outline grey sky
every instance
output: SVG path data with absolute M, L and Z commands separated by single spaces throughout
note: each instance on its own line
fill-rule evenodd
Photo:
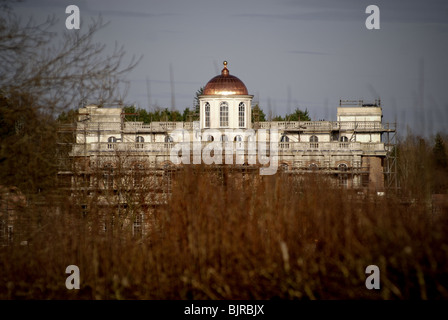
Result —
M 275 0 L 186 1 L 174 0 L 152 1 L 135 0 L 119 1 L 103 0 L 85 1 L 46 0 L 42 1 L 28 1 L 15 5 L 20 15 L 42 18 L 48 14 L 55 14 L 60 20 L 61 33 L 65 28 L 65 7 L 70 4 L 78 5 L 81 12 L 81 28 L 91 17 L 100 14 L 111 24 L 99 33 L 97 39 L 112 48 L 116 41 L 125 47 L 129 56 L 144 54 L 141 64 L 128 77 L 131 86 L 126 101 L 144 108 L 148 107 L 146 77 L 150 80 L 150 103 L 171 108 L 170 64 L 174 75 L 175 108 L 180 110 L 192 106 L 195 92 L 222 69 L 222 61 L 227 59 L 230 73 L 240 78 L 266 111 L 282 115 L 298 106 L 302 109 L 308 108 L 313 119 L 336 120 L 336 109 L 340 99 L 381 99 L 386 123 L 398 120 L 402 135 L 408 125 L 415 132 L 430 135 L 438 131 L 447 132 L 448 114 L 448 0 L 375 1 L 353 0 Z M 374 3 L 380 8 L 381 30 L 369 30 L 365 27 L 366 7 Z M 424 99 L 420 104 L 422 91 Z

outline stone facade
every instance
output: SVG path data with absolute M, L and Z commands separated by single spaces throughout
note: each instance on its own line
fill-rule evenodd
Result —
M 387 132 L 395 132 L 395 128 L 382 124 L 382 109 L 379 101 L 368 105 L 361 101 L 340 101 L 336 121 L 288 121 L 251 123 L 252 95 L 248 94 L 243 82 L 230 74 L 225 63 L 224 71 L 206 84 L 204 94 L 199 96 L 200 108 L 200 120 L 195 122 L 158 122 L 146 123 L 135 121 L 126 121 L 122 108 L 102 108 L 92 105 L 80 108 L 75 131 L 75 143 L 70 153 L 75 165 L 74 171 L 81 173 L 86 177 L 94 170 L 133 170 L 137 168 L 144 170 L 164 170 L 168 167 L 177 167 L 191 163 L 204 163 L 204 155 L 213 147 L 213 159 L 216 163 L 224 165 L 261 165 L 260 154 L 265 154 L 269 157 L 272 165 L 275 154 L 278 170 L 292 174 L 306 174 L 312 172 L 330 175 L 344 187 L 367 188 L 374 191 L 384 190 L 384 172 L 383 167 L 388 150 L 382 135 Z M 172 161 L 175 152 L 178 161 Z M 76 174 L 69 175 L 74 182 Z M 85 183 L 92 185 L 91 179 Z M 232 154 L 227 156 L 227 151 Z

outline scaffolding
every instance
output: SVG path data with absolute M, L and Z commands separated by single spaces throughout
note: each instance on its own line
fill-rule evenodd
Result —
M 394 122 L 394 127 L 389 129 L 385 131 L 385 147 L 386 151 L 385 164 L 384 166 L 385 170 L 384 174 L 385 176 L 385 185 L 386 189 L 397 191 L 400 189 L 399 180 L 398 181 L 397 170 L 398 161 L 397 157 L 396 128 L 397 124 Z

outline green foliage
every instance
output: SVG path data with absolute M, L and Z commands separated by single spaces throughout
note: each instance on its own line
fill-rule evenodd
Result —
M 273 118 L 272 121 L 311 121 L 311 119 L 309 115 L 309 112 L 306 108 L 305 111 L 303 111 L 298 108 L 296 108 L 294 112 L 290 114 L 286 114 L 285 117 L 278 115 Z
M 141 121 L 145 123 L 149 123 L 153 121 L 182 121 L 186 122 L 199 120 L 199 97 L 203 92 L 203 87 L 196 92 L 194 111 L 187 107 L 181 114 L 178 110 L 171 111 L 166 108 L 156 108 L 153 112 L 148 112 L 144 109 L 138 108 L 137 109 L 133 106 L 127 106 L 123 108 L 123 112 L 126 113 L 125 118 L 126 121 Z M 279 116 L 275 116 L 271 121 L 311 121 L 308 110 L 303 111 L 297 108 L 293 113 L 285 115 L 285 117 Z M 263 122 L 267 121 L 266 115 L 258 103 L 252 108 L 252 122 Z
M 294 112 L 285 116 L 285 120 L 288 121 L 311 121 L 311 119 L 309 115 L 309 112 L 306 108 L 305 111 L 303 111 L 298 108 L 296 108 Z
M 447 155 L 444 140 L 442 134 L 437 134 L 433 141 L 408 133 L 405 139 L 399 142 L 396 149 L 397 161 L 398 177 L 402 195 L 413 198 L 417 196 L 426 197 L 428 200 L 433 193 L 448 193 L 448 166 Z
M 71 109 L 66 112 L 64 111 L 57 117 L 57 121 L 61 124 L 71 124 L 76 122 L 78 113 L 78 110 L 72 109 Z
M 188 107 L 184 109 L 182 116 L 182 121 L 187 122 L 195 121 L 199 120 L 199 111 L 195 112 L 191 110 Z
M 135 106 L 127 106 L 122 109 L 125 114 L 125 121 L 142 121 L 143 123 L 158 122 L 168 121 L 172 121 L 176 122 L 183 121 L 185 112 L 182 114 L 177 110 L 170 111 L 168 108 L 163 109 L 157 108 L 152 112 L 147 112 L 145 109 L 139 108 L 136 109 Z
M 252 108 L 252 122 L 256 122 L 258 120 L 259 123 L 260 122 L 265 122 L 266 120 L 266 116 L 262 109 L 261 108 L 258 103 Z M 258 119 L 257 118 L 257 113 L 258 115 Z
M 447 154 L 444 141 L 441 134 L 439 132 L 435 138 L 434 146 L 432 152 L 434 167 L 433 187 L 432 189 L 433 193 L 448 193 L 448 163 Z
M 435 138 L 435 144 L 433 149 L 433 153 L 435 164 L 437 168 L 446 168 L 448 164 L 447 155 L 445 146 L 444 142 L 440 133 L 437 133 L 436 137 Z
M 196 91 L 194 101 L 194 109 L 197 117 L 198 118 L 194 120 L 199 120 L 200 104 L 199 100 L 199 96 L 203 94 L 204 88 L 203 86 Z

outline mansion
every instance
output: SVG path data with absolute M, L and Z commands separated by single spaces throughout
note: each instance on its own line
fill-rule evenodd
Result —
M 322 174 L 334 177 L 338 184 L 345 187 L 381 192 L 392 183 L 394 159 L 392 153 L 395 125 L 384 124 L 380 101 L 365 103 L 361 101 L 339 101 L 336 121 L 270 121 L 266 122 L 252 121 L 252 99 L 244 83 L 238 78 L 230 74 L 225 61 L 223 71 L 208 82 L 199 98 L 199 121 L 183 122 L 155 122 L 147 123 L 127 120 L 123 108 L 104 108 L 93 105 L 88 105 L 78 110 L 77 121 L 72 131 L 74 141 L 68 154 L 73 164 L 70 170 L 61 170 L 59 176 L 67 181 L 67 185 L 85 188 L 117 189 L 117 181 L 112 178 L 120 171 L 153 173 L 159 180 L 165 178 L 167 171 L 178 170 L 184 165 L 205 163 L 236 168 L 260 168 L 260 174 L 274 174 L 278 171 L 287 174 Z M 135 185 L 141 185 L 141 173 L 132 180 Z M 262 173 L 262 169 L 271 166 L 271 173 Z M 94 172 L 101 172 L 101 178 L 96 180 Z M 80 176 L 83 183 L 77 183 Z

